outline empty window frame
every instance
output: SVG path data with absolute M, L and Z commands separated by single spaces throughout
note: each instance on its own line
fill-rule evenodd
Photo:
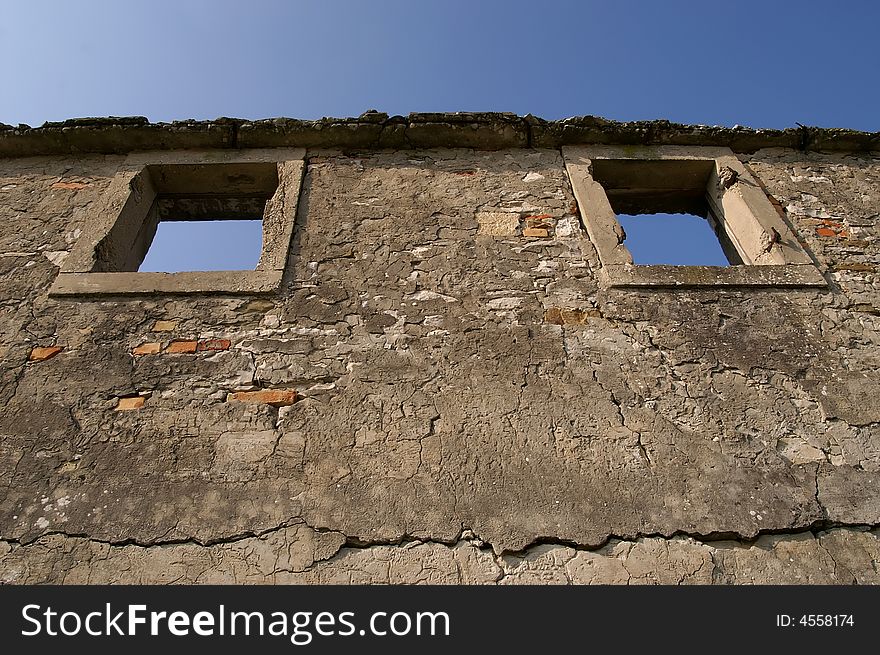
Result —
M 641 146 L 572 146 L 563 148 L 566 165 L 585 227 L 599 254 L 604 280 L 608 286 L 824 286 L 825 281 L 791 231 L 772 206 L 761 188 L 730 149 L 713 147 Z M 706 216 L 730 265 L 709 266 L 637 264 L 625 244 L 625 233 L 617 219 L 618 214 L 649 214 L 653 213 L 683 213 Z
M 596 159 L 592 163 L 592 176 L 602 187 L 625 235 L 624 243 L 636 264 L 699 265 L 726 266 L 730 264 L 741 264 L 742 260 L 712 212 L 706 197 L 706 188 L 715 163 L 709 159 L 648 161 L 635 159 L 623 160 Z
M 169 293 L 262 293 L 274 291 L 280 284 L 291 240 L 303 170 L 304 149 L 280 149 L 233 152 L 205 152 L 147 153 L 130 156 L 88 219 L 83 234 L 67 259 L 49 294 L 53 296 L 110 294 Z M 161 223 L 171 221 L 257 221 L 261 223 L 259 257 L 254 270 L 186 270 L 178 272 L 138 272 Z
M 225 221 L 235 221 L 235 228 L 246 222 L 261 231 L 266 205 L 278 188 L 277 164 L 270 162 L 243 162 L 245 163 L 204 165 L 182 164 L 147 165 L 140 174 L 142 184 L 151 188 L 153 200 L 129 246 L 131 226 L 124 223 L 116 224 L 98 245 L 95 270 L 118 272 L 127 271 L 151 271 L 142 267 L 146 255 L 153 254 L 152 261 L 162 267 L 151 272 L 167 272 L 254 269 L 259 261 L 261 238 L 258 242 L 251 266 L 204 266 L 220 248 L 230 251 L 226 257 L 215 257 L 213 261 L 226 260 L 242 261 L 242 255 L 254 255 L 253 240 L 236 243 L 222 237 Z M 157 230 L 170 226 L 169 232 L 163 235 L 167 254 L 155 253 Z M 231 223 L 224 228 L 228 233 Z

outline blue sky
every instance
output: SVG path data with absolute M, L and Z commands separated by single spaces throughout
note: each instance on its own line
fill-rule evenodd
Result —
M 508 111 L 554 119 L 587 113 L 622 120 L 665 118 L 676 122 L 782 128 L 800 124 L 880 130 L 880 64 L 877 31 L 880 20 L 880 3 L 873 1 L 674 1 L 507 1 L 330 0 L 302 1 L 152 0 L 148 2 L 0 0 L 0 60 L 4 61 L 0 98 L 0 122 L 32 124 L 81 116 L 142 115 L 155 122 L 182 119 L 351 116 L 371 108 L 397 115 L 415 111 Z
M 748 1 L 729 2 L 517 1 L 446 0 L 437 3 L 414 0 L 227 1 L 155 0 L 148 2 L 0 0 L 0 56 L 5 64 L 0 95 L 0 122 L 34 124 L 78 116 L 143 115 L 154 121 L 178 119 L 349 116 L 374 108 L 393 114 L 414 111 L 492 110 L 530 113 L 550 119 L 590 113 L 620 120 L 663 118 L 688 123 L 785 127 L 801 124 L 848 127 L 872 131 L 880 129 L 878 30 L 880 2 Z
M 618 219 L 626 235 L 625 244 L 632 256 L 634 264 L 668 264 L 696 266 L 728 266 L 728 261 L 719 242 L 707 220 L 695 215 L 658 213 L 646 215 L 618 215 Z
M 262 244 L 261 220 L 223 220 L 214 222 L 194 221 L 174 221 L 160 222 L 148 253 L 138 270 L 142 272 L 166 272 L 220 270 L 245 270 L 254 269 L 258 263 Z

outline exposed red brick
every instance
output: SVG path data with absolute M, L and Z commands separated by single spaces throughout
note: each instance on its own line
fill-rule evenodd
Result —
M 161 344 L 157 342 L 150 342 L 148 343 L 144 343 L 136 347 L 132 350 L 132 354 L 136 356 L 149 355 L 158 354 L 161 350 Z
M 206 339 L 198 342 L 197 349 L 199 351 L 220 351 L 229 349 L 231 345 L 230 339 Z
M 263 390 L 236 392 L 228 395 L 227 401 L 234 401 L 248 403 L 255 403 L 266 404 L 277 407 L 293 405 L 297 399 L 297 394 L 295 390 L 291 389 L 264 389 Z
M 167 347 L 165 351 L 167 353 L 173 354 L 180 353 L 195 353 L 197 349 L 197 341 L 172 341 Z
M 89 185 L 88 183 L 76 182 L 66 182 L 60 181 L 51 185 L 51 188 L 55 189 L 78 190 L 88 187 Z
M 837 236 L 837 232 L 835 230 L 825 227 L 817 227 L 815 230 L 817 235 L 825 237 L 833 237 Z
M 547 229 L 544 228 L 528 227 L 523 230 L 523 236 L 528 237 L 537 237 L 544 238 L 548 237 L 549 233 Z
M 127 397 L 119 398 L 115 411 L 127 411 L 140 409 L 145 403 L 145 397 L 141 396 L 136 396 L 134 397 Z
M 47 360 L 53 357 L 62 351 L 64 347 L 54 346 L 49 347 L 37 347 L 33 348 L 29 356 L 29 361 L 39 362 Z

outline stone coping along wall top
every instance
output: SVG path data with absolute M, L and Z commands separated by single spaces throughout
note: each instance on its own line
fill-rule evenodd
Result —
M 394 149 L 457 147 L 487 150 L 516 147 L 554 148 L 580 144 L 725 146 L 736 152 L 753 152 L 761 148 L 782 147 L 802 150 L 867 151 L 880 149 L 880 132 L 863 132 L 845 129 L 801 126 L 782 130 L 676 124 L 665 120 L 619 122 L 592 116 L 575 117 L 554 121 L 508 113 L 472 112 L 450 113 L 412 113 L 407 116 L 392 116 L 371 110 L 355 118 L 304 120 L 285 118 L 254 120 L 223 118 L 206 121 L 187 120 L 168 123 L 151 123 L 144 117 L 81 118 L 46 123 L 40 127 L 0 125 L 0 157 L 87 153 L 124 153 L 145 150 L 289 147 L 319 147 L 365 149 L 385 148 Z

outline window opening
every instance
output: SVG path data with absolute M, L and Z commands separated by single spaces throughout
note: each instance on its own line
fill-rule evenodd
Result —
M 688 213 L 657 213 L 655 214 L 617 214 L 617 218 L 625 234 L 624 244 L 630 252 L 635 264 L 643 265 L 712 266 L 729 266 L 731 263 L 722 248 L 718 237 L 706 217 Z
M 139 272 L 172 272 L 197 271 L 254 270 L 259 260 L 262 248 L 262 220 L 221 220 L 175 221 L 160 221 L 145 258 L 138 269 Z
M 612 209 L 625 233 L 624 243 L 637 265 L 716 266 L 740 265 L 742 261 L 725 230 L 710 210 L 706 195 L 706 188 L 715 163 L 705 160 L 663 161 L 616 160 L 595 160 L 593 164 L 593 174 L 605 191 Z

